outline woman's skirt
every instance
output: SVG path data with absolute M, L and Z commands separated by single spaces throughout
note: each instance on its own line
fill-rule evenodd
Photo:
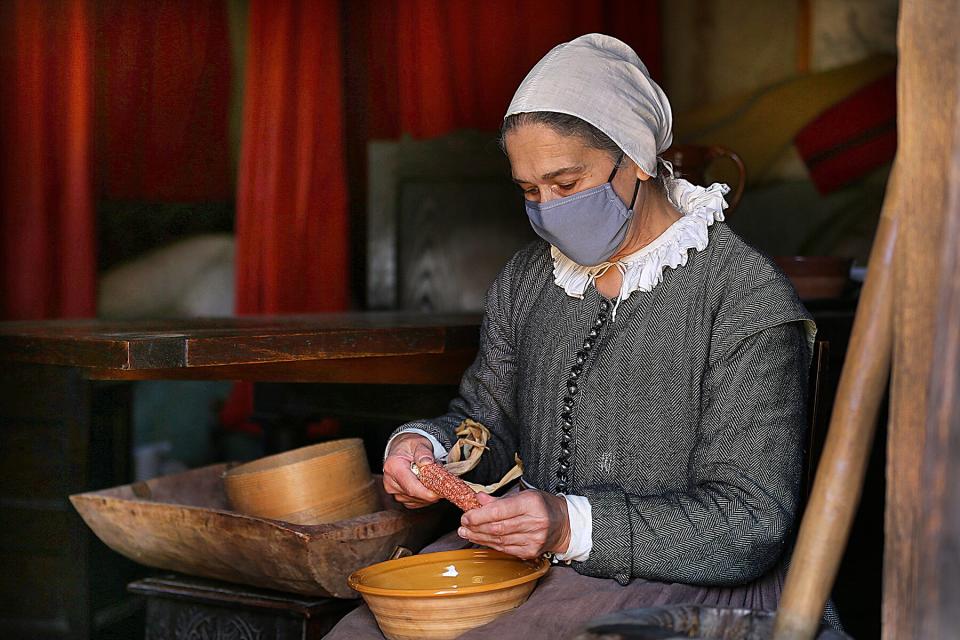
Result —
M 558 640 L 574 635 L 592 619 L 602 615 L 626 609 L 675 604 L 693 604 L 733 607 L 774 611 L 777 607 L 783 586 L 784 568 L 780 565 L 750 584 L 733 587 L 701 587 L 677 583 L 668 583 L 635 579 L 626 586 L 621 586 L 615 580 L 582 576 L 568 566 L 556 565 L 542 579 L 524 604 L 489 623 L 459 636 L 463 640 L 496 638 L 500 640 L 548 638 Z M 366 604 L 346 615 L 324 640 L 363 640 L 384 638 L 372 614 Z M 451 532 L 425 548 L 421 553 L 444 551 L 475 546 Z

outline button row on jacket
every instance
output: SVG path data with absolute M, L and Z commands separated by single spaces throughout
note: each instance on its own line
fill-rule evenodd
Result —
M 579 391 L 578 379 L 582 373 L 590 352 L 594 347 L 602 329 L 606 322 L 610 306 L 609 301 L 601 300 L 598 315 L 585 339 L 581 350 L 577 352 L 575 362 L 570 371 L 570 377 L 567 382 L 567 394 L 563 399 L 563 409 L 560 414 L 562 431 L 561 436 L 561 454 L 558 459 L 558 464 L 556 493 L 567 493 L 569 464 L 571 454 L 570 445 L 572 438 L 572 414 L 575 403 L 575 397 Z

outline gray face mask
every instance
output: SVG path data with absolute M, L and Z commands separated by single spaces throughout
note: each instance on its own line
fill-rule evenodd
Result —
M 544 203 L 525 201 L 525 208 L 532 227 L 539 236 L 556 247 L 565 255 L 580 265 L 593 266 L 606 262 L 623 243 L 640 186 L 639 178 L 630 204 L 628 208 L 613 189 L 611 183 L 623 157 L 622 153 L 607 181 L 602 185 Z

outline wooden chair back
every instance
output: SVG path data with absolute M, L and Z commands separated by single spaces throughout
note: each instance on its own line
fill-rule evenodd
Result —
M 519 247 L 536 238 L 523 211 L 521 194 L 512 182 L 508 160 L 499 148 L 494 134 L 465 130 L 428 140 L 415 140 L 407 136 L 399 140 L 373 141 L 368 146 L 367 309 L 397 309 L 427 312 L 482 312 L 485 292 L 499 270 Z M 663 154 L 680 174 L 701 185 L 706 171 L 718 158 L 730 158 L 740 174 L 727 213 L 737 205 L 743 190 L 746 172 L 738 155 L 720 146 L 676 145 Z
M 831 383 L 830 344 L 827 340 L 819 340 L 815 342 L 809 382 L 808 403 L 808 416 L 809 426 L 806 442 L 806 453 L 804 463 L 804 473 L 801 488 L 802 503 L 805 504 L 811 493 L 817 466 L 819 462 L 829 426 L 830 415 L 837 386 Z
M 494 135 L 472 131 L 461 131 L 439 138 L 427 140 L 372 141 L 369 146 L 369 173 L 367 251 L 367 308 L 372 309 L 396 309 L 427 312 L 482 312 L 486 291 L 500 269 L 517 250 L 536 237 L 524 213 L 520 191 L 512 182 L 508 161 L 498 147 Z
M 707 146 L 683 144 L 677 144 L 672 146 L 661 155 L 672 164 L 676 174 L 698 185 L 706 185 L 707 175 L 714 163 L 722 158 L 728 159 L 736 172 L 736 180 L 731 181 L 732 192 L 727 198 L 728 205 L 727 215 L 731 214 L 737 207 L 742 197 L 746 180 L 746 168 L 741 158 L 733 151 L 725 147 L 714 145 Z

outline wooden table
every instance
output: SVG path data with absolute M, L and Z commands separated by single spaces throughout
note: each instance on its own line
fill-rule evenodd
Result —
M 286 381 L 356 383 L 433 384 L 455 383 L 477 351 L 479 315 L 433 315 L 389 313 L 357 313 L 299 316 L 116 322 L 76 321 L 0 323 L 0 361 L 75 367 L 89 379 L 112 380 L 183 379 L 234 379 L 281 382 Z
M 292 317 L 113 322 L 79 321 L 0 323 L 0 465 L 0 615 L 0 630 L 21 638 L 87 638 L 131 619 L 135 604 L 121 598 L 127 583 L 143 573 L 96 541 L 65 499 L 70 494 L 129 482 L 129 422 L 130 380 L 245 380 L 259 382 L 302 382 L 374 384 L 388 392 L 392 385 L 455 385 L 475 354 L 478 340 L 479 315 L 431 316 L 390 313 L 360 313 Z

